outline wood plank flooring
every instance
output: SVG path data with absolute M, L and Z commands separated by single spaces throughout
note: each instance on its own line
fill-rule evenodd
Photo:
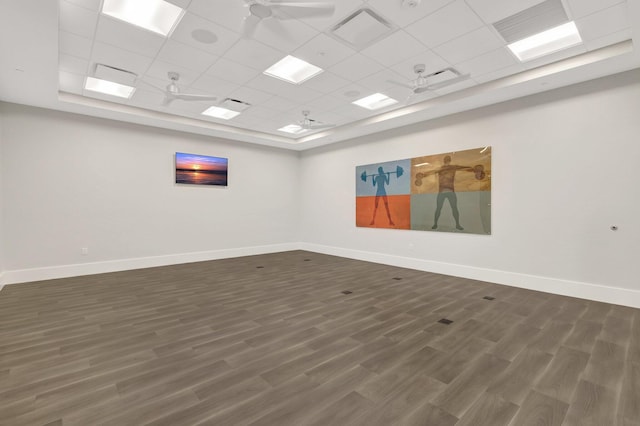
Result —
M 305 425 L 550 426 L 557 425 L 640 426 L 640 310 L 307 252 L 290 252 L 6 286 L 0 292 L 0 425 Z M 448 325 L 438 322 L 442 318 L 454 321 Z

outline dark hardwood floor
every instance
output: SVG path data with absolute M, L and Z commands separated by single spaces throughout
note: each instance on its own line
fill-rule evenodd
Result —
M 297 251 L 7 286 L 0 291 L 0 424 L 5 425 L 376 425 L 539 426 L 555 425 L 640 426 L 640 310 L 312 253 Z

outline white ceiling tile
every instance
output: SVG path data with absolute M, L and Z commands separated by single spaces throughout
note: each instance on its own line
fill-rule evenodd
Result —
M 352 83 L 348 80 L 344 79 L 329 71 L 323 71 L 322 73 L 304 82 L 303 86 L 310 89 L 320 92 L 324 94 L 329 93 L 339 88 L 344 87 Z
M 98 24 L 96 35 L 96 40 L 102 42 L 123 48 L 123 49 L 150 57 L 155 57 L 166 40 L 165 38 L 157 34 L 111 18 L 107 16 L 101 15 Z
M 59 28 L 64 31 L 72 33 L 84 37 L 93 38 L 95 29 L 95 26 L 98 19 L 98 12 L 89 10 L 83 7 L 62 0 L 59 5 Z
M 462 62 L 456 65 L 456 69 L 463 74 L 470 74 L 472 79 L 473 78 L 511 66 L 515 65 L 519 62 L 514 57 L 512 53 L 505 48 L 500 48 L 483 55 L 478 56 L 470 60 Z
M 569 7 L 569 11 L 571 12 L 570 17 L 574 20 L 584 17 L 591 14 L 621 3 L 626 3 L 622 0 L 565 0 Z
M 230 96 L 235 99 L 255 105 L 259 105 L 273 98 L 272 94 L 262 91 L 247 87 L 241 87 L 231 93 Z
M 462 35 L 483 25 L 483 23 L 473 11 L 466 4 L 463 0 L 457 0 L 441 9 L 405 28 L 407 32 L 429 47 L 435 47 Z
M 201 76 L 190 85 L 190 89 L 196 90 L 222 98 L 229 97 L 231 93 L 238 89 L 240 86 L 217 77 L 205 74 Z
M 65 0 L 65 1 L 90 10 L 93 11 L 99 11 L 102 0 Z
M 292 51 L 298 48 L 311 39 L 317 34 L 313 28 L 300 21 L 294 20 L 280 20 L 273 18 L 263 19 L 257 26 L 253 38 L 271 47 L 285 51 Z
M 268 102 L 263 102 L 265 103 L 261 104 L 268 108 L 271 108 L 279 112 L 288 111 L 294 108 L 297 108 L 299 104 L 289 99 L 284 98 L 279 96 L 274 96 L 270 98 L 269 97 Z
M 433 49 L 435 52 L 449 63 L 456 64 L 473 58 L 496 49 L 504 45 L 504 42 L 492 31 L 486 27 L 482 27 L 472 32 L 457 38 Z
M 329 94 L 338 99 L 342 99 L 344 103 L 350 103 L 358 99 L 362 98 L 376 92 L 372 89 L 358 84 L 351 84 L 341 88 Z
M 406 83 L 407 78 L 390 69 L 385 69 L 381 71 L 370 76 L 366 77 L 358 82 L 363 86 L 372 90 L 379 91 L 392 87 L 396 87 L 398 86 L 390 81 L 393 81 L 401 83 Z
M 242 34 L 242 24 L 245 17 L 249 15 L 249 10 L 244 1 L 238 0 L 193 0 L 187 10 L 203 18 L 216 23 L 239 34 Z
M 239 38 L 238 34 L 218 24 L 191 13 L 186 13 L 172 34 L 171 39 L 188 45 L 192 47 L 215 55 L 220 56 L 236 43 Z M 192 33 L 198 30 L 210 31 L 216 38 L 215 43 L 204 43 L 197 40 L 193 37 Z
M 366 1 L 358 0 L 341 0 L 332 2 L 335 6 L 335 10 L 333 16 L 323 17 L 309 17 L 304 19 L 304 22 L 309 25 L 322 32 L 326 31 L 351 14 L 362 7 L 367 7 Z
M 513 15 L 538 4 L 546 0 L 465 0 L 468 4 L 480 17 L 486 23 L 491 24 Z
M 218 58 L 218 57 L 187 45 L 173 40 L 167 40 L 157 56 L 157 58 L 165 62 L 175 64 L 192 70 L 201 73 L 208 69 Z
M 491 72 L 478 76 L 471 76 L 475 81 L 480 84 L 489 82 L 520 73 L 526 69 L 521 63 L 516 63 L 514 65 Z
M 257 106 L 252 106 L 242 113 L 246 117 L 254 117 L 263 119 L 267 119 L 271 118 L 280 113 L 279 111 L 274 109 L 265 107 Z
M 82 37 L 75 34 L 63 31 L 59 31 L 58 42 L 59 52 L 79 57 L 87 58 L 90 56 L 93 42 L 91 38 Z
M 427 46 L 421 43 L 412 36 L 404 31 L 400 30 L 387 37 L 362 51 L 361 53 L 388 67 L 392 66 L 416 55 L 426 50 Z
M 224 58 L 220 58 L 217 62 L 206 71 L 206 74 L 210 75 L 238 84 L 243 84 L 259 75 L 261 72 L 252 68 L 245 66 Z
M 82 95 L 85 77 L 82 75 L 71 73 L 64 71 L 59 71 L 59 85 L 58 89 L 60 91 Z
M 590 15 L 576 21 L 576 25 L 584 41 L 594 40 L 630 27 L 630 23 L 628 19 L 628 12 L 626 2 L 620 4 Z
M 419 64 L 425 64 L 425 75 L 445 69 L 453 65 L 446 61 L 431 50 L 427 50 L 422 52 L 414 57 L 398 64 L 392 67 L 392 70 L 396 72 L 408 80 L 416 78 L 416 74 L 414 71 L 414 65 Z
M 319 34 L 294 51 L 292 55 L 322 68 L 326 69 L 349 57 L 356 53 L 353 49 L 324 34 Z
M 614 44 L 624 41 L 632 39 L 633 34 L 631 28 L 627 28 L 627 29 L 617 32 L 589 41 L 585 43 L 587 49 L 591 51 Z
M 76 57 L 65 54 L 59 54 L 59 70 L 64 71 L 71 73 L 83 75 L 87 74 L 89 63 L 86 59 Z
M 286 53 L 265 45 L 254 40 L 240 39 L 233 47 L 227 51 L 225 57 L 233 61 L 260 71 L 262 72 L 286 56 Z
M 333 95 L 326 95 L 319 98 L 313 100 L 307 103 L 310 109 L 314 110 L 327 111 L 331 111 L 337 108 L 344 106 L 349 101 L 343 97 L 339 98 Z
M 380 71 L 383 69 L 383 66 L 371 59 L 361 54 L 356 54 L 329 68 L 330 71 L 345 79 L 356 82 L 365 77 Z
M 304 83 L 299 85 L 289 83 L 282 80 L 262 74 L 247 83 L 247 87 L 249 87 L 276 95 L 299 102 L 305 102 L 322 96 L 322 93 L 306 87 Z
M 435 0 L 423 1 L 417 6 L 413 8 L 408 8 L 402 7 L 402 1 L 376 0 L 369 0 L 368 4 L 377 10 L 384 17 L 394 22 L 400 27 L 404 27 L 434 12 L 455 0 Z
M 94 46 L 91 58 L 92 65 L 98 64 L 102 64 L 132 72 L 140 76 L 144 75 L 153 62 L 153 58 L 127 51 L 118 47 L 103 43 L 97 42 Z M 163 77 L 166 79 L 166 75 Z

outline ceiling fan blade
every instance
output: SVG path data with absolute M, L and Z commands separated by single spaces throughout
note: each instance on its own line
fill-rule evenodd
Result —
M 175 100 L 176 99 L 187 101 L 213 101 L 218 100 L 216 96 L 207 95 L 193 94 L 184 94 L 180 93 L 182 94 L 176 94 L 172 96 Z
M 335 10 L 335 5 L 331 3 L 321 2 L 300 2 L 282 1 L 282 2 L 274 0 L 268 3 L 272 10 L 278 14 L 278 19 L 298 19 L 310 17 L 329 17 L 333 15 Z M 278 12 L 286 13 L 286 16 L 280 15 Z
M 431 86 L 424 86 L 420 87 L 416 87 L 413 91 L 414 94 L 419 94 L 424 93 L 428 91 L 433 90 L 433 87 Z
M 393 80 L 385 80 L 389 83 L 393 84 L 410 89 L 414 89 L 415 88 L 411 85 L 406 83 L 400 82 Z
M 427 86 L 428 90 L 436 90 L 455 84 L 459 82 L 464 81 L 470 78 L 470 74 L 465 74 L 467 75 L 461 75 L 452 79 L 451 79 L 438 83 Z
M 243 38 L 252 38 L 255 33 L 257 26 L 262 19 L 259 17 L 252 14 L 244 18 L 243 27 Z
M 169 106 L 176 98 L 172 95 L 167 94 L 164 98 L 162 104 L 164 106 Z
M 139 79 L 137 81 L 147 86 L 163 93 L 166 93 L 166 89 L 155 85 L 147 82 L 145 80 Z

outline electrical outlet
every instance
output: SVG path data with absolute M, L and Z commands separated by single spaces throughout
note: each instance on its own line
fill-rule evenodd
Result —
M 84 255 L 88 255 L 89 253 L 89 249 L 85 247 L 81 248 L 81 254 Z

